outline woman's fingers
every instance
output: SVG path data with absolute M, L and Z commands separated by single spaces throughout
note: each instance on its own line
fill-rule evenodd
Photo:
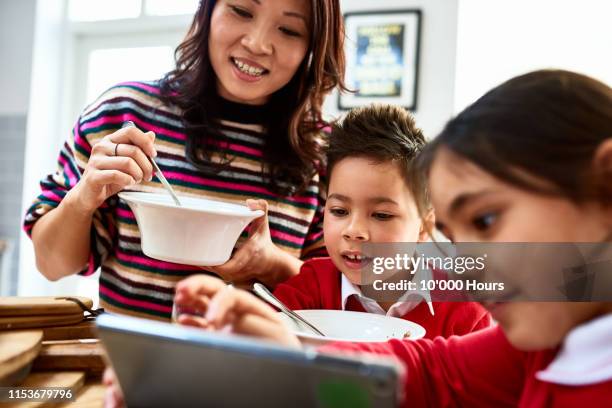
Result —
M 93 145 L 89 159 L 82 178 L 69 193 L 79 202 L 79 206 L 84 211 L 90 212 L 94 211 L 109 197 L 129 186 L 142 182 L 143 180 L 150 181 L 153 175 L 153 167 L 148 157 L 157 155 L 154 145 L 155 137 L 153 132 L 144 133 L 133 127 L 119 130 L 114 133 L 103 138 Z
M 154 145 L 155 135 L 153 132 L 149 132 L 145 133 L 134 127 L 128 127 L 121 129 L 108 136 L 110 141 L 115 144 L 127 144 L 137 146 L 149 157 L 156 157 L 157 153 Z
M 153 174 L 154 170 L 149 158 L 139 147 L 129 144 L 117 144 L 115 150 L 117 154 L 115 158 L 128 158 L 142 171 L 144 180 L 149 181 L 152 179 Z
M 231 259 L 222 265 L 216 266 L 203 266 L 202 268 L 218 275 L 226 281 L 234 282 L 238 283 L 256 279 L 262 280 L 262 276 L 274 269 L 274 262 L 276 261 L 275 250 L 277 249 L 272 241 L 269 228 L 268 211 L 268 204 L 266 200 L 258 199 L 247 199 L 246 204 L 252 210 L 262 210 L 264 215 L 254 220 L 250 223 L 248 240 L 244 241 L 238 250 L 233 254 Z
M 247 266 L 255 256 L 249 248 L 247 243 L 246 243 L 234 253 L 231 259 L 222 265 L 210 267 L 204 267 L 205 269 L 219 275 L 224 280 L 230 282 L 240 281 L 248 272 Z
M 141 179 L 151 180 L 153 173 L 153 168 L 149 159 L 151 150 L 156 153 L 154 146 L 154 134 L 151 132 L 143 133 L 136 129 L 130 129 L 140 133 L 140 137 L 135 137 L 128 138 L 123 132 L 128 129 L 123 129 L 104 138 L 94 145 L 92 149 L 92 156 L 90 160 L 91 164 L 95 166 L 103 159 L 113 158 L 115 164 L 120 165 L 125 170 L 131 168 L 135 165 L 142 173 Z M 117 136 L 117 134 L 124 134 L 124 137 Z M 128 134 L 133 136 L 133 131 Z
M 119 156 L 115 157 L 99 156 L 91 159 L 91 165 L 100 170 L 117 170 L 129 175 L 138 183 L 149 177 L 135 160 L 128 156 Z M 121 145 L 124 146 L 128 145 Z
M 246 204 L 252 210 L 262 210 L 264 215 L 252 221 L 249 228 L 249 237 L 233 255 L 231 259 L 223 265 L 212 267 L 205 267 L 205 269 L 217 274 L 227 281 L 235 282 L 239 282 L 255 278 L 255 271 L 266 271 L 268 266 L 270 249 L 273 244 L 270 236 L 268 216 L 268 204 L 266 200 L 258 199 L 247 199 Z
M 263 232 L 265 233 L 269 231 L 268 210 L 269 206 L 267 201 L 262 199 L 247 199 L 246 202 L 247 206 L 252 210 L 260 210 L 264 211 L 264 215 L 253 220 L 250 225 L 249 235 L 250 237 L 258 233 Z
M 130 175 L 122 172 L 118 170 L 101 170 L 95 172 L 88 176 L 92 183 L 99 186 L 110 185 L 116 185 L 122 188 L 136 183 L 136 180 Z
M 256 210 L 258 209 L 264 211 L 267 216 L 268 208 L 268 203 L 266 200 L 262 199 L 247 199 L 246 201 L 246 205 L 252 210 Z

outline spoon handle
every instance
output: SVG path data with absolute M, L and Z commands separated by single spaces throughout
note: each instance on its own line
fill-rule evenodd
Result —
M 305 325 L 314 332 L 319 335 L 325 337 L 325 334 L 323 333 L 313 325 L 298 314 L 293 311 L 286 306 L 277 298 L 263 285 L 259 283 L 255 283 L 253 286 L 255 293 L 264 300 L 281 310 L 283 313 Z
M 153 158 L 149 158 L 152 164 L 155 169 L 155 173 L 158 178 L 162 183 L 173 199 L 176 205 L 180 207 L 181 205 L 180 201 L 179 200 L 172 187 L 165 177 L 157 164 Z
M 180 207 L 181 205 L 179 200 L 172 187 L 165 177 L 157 164 L 153 158 L 149 156 L 149 160 L 155 169 L 155 173 L 158 178 L 162 184 L 171 196 L 176 205 Z M 136 127 L 132 121 L 126 121 L 122 126 L 122 128 L 131 127 Z

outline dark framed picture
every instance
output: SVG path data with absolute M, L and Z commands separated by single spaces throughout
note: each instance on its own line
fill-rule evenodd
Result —
M 410 110 L 416 111 L 421 22 L 421 10 L 396 10 L 353 12 L 344 15 L 346 32 L 346 84 L 354 93 L 340 93 L 338 100 L 338 109 L 345 110 L 375 102 L 396 104 Z

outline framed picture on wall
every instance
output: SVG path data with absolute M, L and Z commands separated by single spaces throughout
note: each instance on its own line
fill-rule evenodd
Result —
M 344 14 L 346 33 L 346 84 L 353 92 L 340 93 L 338 100 L 338 109 L 345 110 L 374 102 L 389 103 L 402 106 L 413 111 L 417 109 L 417 97 L 421 20 L 421 10 L 396 10 L 353 12 Z

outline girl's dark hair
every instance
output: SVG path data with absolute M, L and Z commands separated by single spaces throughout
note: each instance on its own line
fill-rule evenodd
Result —
M 560 70 L 540 70 L 516 77 L 500 85 L 487 93 L 449 122 L 440 134 L 423 152 L 419 159 L 420 176 L 426 175 L 439 149 L 443 147 L 457 155 L 472 162 L 499 179 L 524 189 L 541 193 L 561 195 L 579 203 L 591 200 L 609 201 L 612 197 L 610 189 L 610 180 L 593 173 L 592 162 L 597 148 L 606 139 L 612 137 L 612 89 L 603 83 L 581 74 Z M 542 184 L 550 184 L 552 188 L 545 188 Z M 425 182 L 422 176 L 417 182 Z
M 321 112 L 324 98 L 335 86 L 345 90 L 344 79 L 345 62 L 344 53 L 344 28 L 338 0 L 310 0 L 312 9 L 309 48 L 303 61 L 291 81 L 271 96 L 267 109 L 271 114 L 264 125 L 266 129 L 266 143 L 264 149 L 264 159 L 267 164 L 262 170 L 262 175 L 272 191 L 286 195 L 306 187 L 319 167 L 324 163 L 321 128 L 325 125 Z M 186 154 L 189 161 L 201 170 L 207 172 L 216 172 L 227 166 L 228 160 L 220 166 L 211 162 L 211 152 L 207 147 L 213 145 L 219 130 L 220 113 L 218 109 L 216 85 L 216 76 L 210 63 L 208 45 L 211 16 L 216 0 L 201 0 L 200 5 L 185 39 L 175 51 L 176 67 L 161 80 L 161 91 L 164 102 L 181 108 L 187 137 Z

